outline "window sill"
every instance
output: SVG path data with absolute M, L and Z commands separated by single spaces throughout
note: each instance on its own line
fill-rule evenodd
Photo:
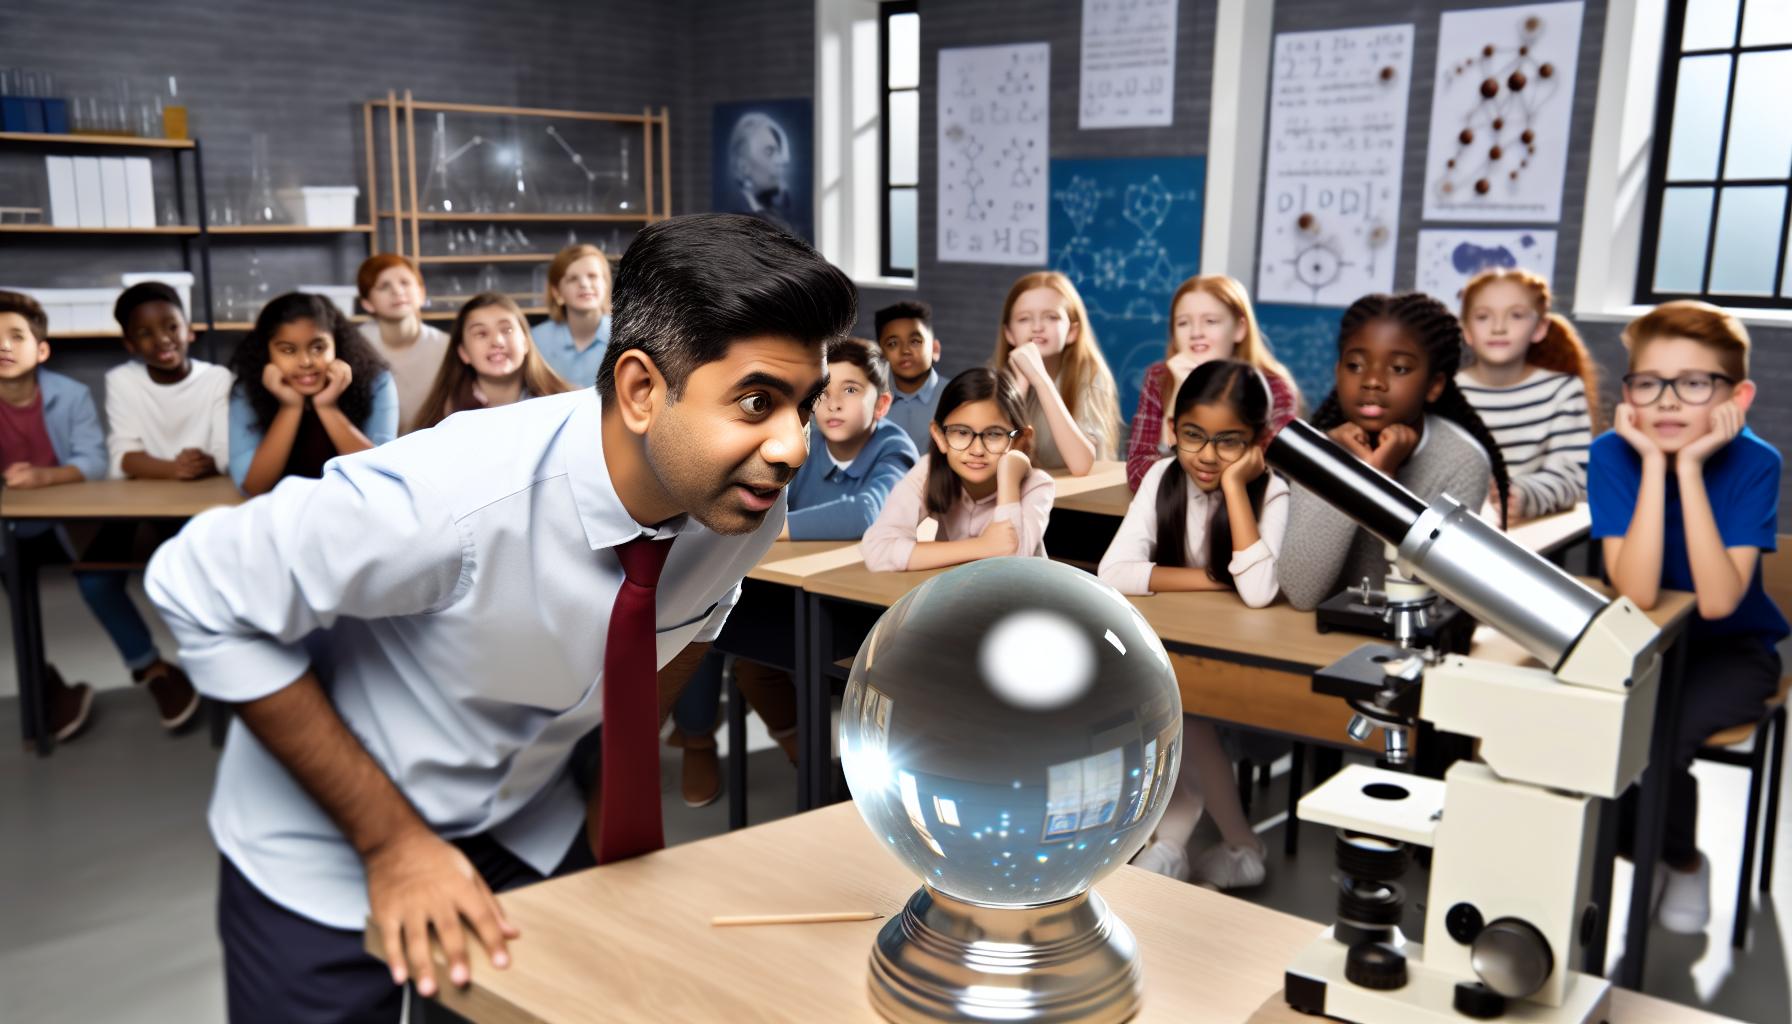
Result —
M 854 277 L 854 283 L 861 287 L 885 290 L 918 290 L 918 283 L 916 278 L 887 277 L 876 276 Z
M 1781 329 L 1792 329 L 1792 309 L 1773 309 L 1749 307 L 1723 307 L 1737 317 L 1745 326 Z M 1654 307 L 1646 305 L 1631 305 L 1612 309 L 1590 310 L 1576 310 L 1571 314 L 1574 320 L 1597 323 L 1615 323 L 1626 324 L 1650 311 Z

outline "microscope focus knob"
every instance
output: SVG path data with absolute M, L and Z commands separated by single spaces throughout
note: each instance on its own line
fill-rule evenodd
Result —
M 1390 944 L 1381 942 L 1361 942 L 1350 947 L 1346 958 L 1345 975 L 1347 981 L 1360 987 L 1377 990 L 1392 990 L 1404 987 L 1407 982 L 1407 967 L 1405 955 Z
M 1470 953 L 1471 966 L 1484 983 L 1497 994 L 1512 999 L 1526 998 L 1541 989 L 1554 971 L 1553 956 L 1548 941 L 1535 927 L 1521 919 L 1508 917 L 1494 920 L 1481 930 L 1472 943 Z
M 1460 982 L 1454 987 L 1453 1006 L 1456 1011 L 1470 1018 L 1482 1020 L 1498 1018 L 1505 1013 L 1507 999 L 1481 983 Z

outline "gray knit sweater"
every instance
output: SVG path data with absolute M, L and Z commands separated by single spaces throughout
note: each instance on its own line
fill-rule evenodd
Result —
M 1366 576 L 1374 586 L 1380 586 L 1386 574 L 1384 544 L 1303 486 L 1291 485 L 1288 527 L 1278 561 L 1278 579 L 1282 591 L 1295 609 L 1309 610 L 1346 587 L 1359 585 Z M 1477 511 L 1485 504 L 1491 480 L 1490 461 L 1479 443 L 1468 432 L 1451 421 L 1428 414 L 1420 443 L 1395 476 L 1397 481 L 1428 503 L 1445 492 Z

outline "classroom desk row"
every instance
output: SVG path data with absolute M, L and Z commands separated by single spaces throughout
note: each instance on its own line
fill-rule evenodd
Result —
M 877 1022 L 867 995 L 868 960 L 876 934 L 916 890 L 918 880 L 877 842 L 851 805 L 838 805 L 507 892 L 497 898 L 522 937 L 509 942 L 510 968 L 492 970 L 473 939 L 471 984 L 465 989 L 443 986 L 440 1003 L 470 1020 L 491 1024 L 664 1020 L 715 1020 Z M 1286 1006 L 1281 995 L 1284 967 L 1323 930 L 1316 923 L 1125 865 L 1097 883 L 1096 890 L 1138 939 L 1144 997 L 1137 1021 L 1310 1022 Z M 1614 992 L 1611 1020 L 1625 1024 L 1706 1024 L 1722 1020 L 1708 1013 L 1620 989 Z M 713 916 L 867 910 L 885 916 L 877 920 L 811 925 L 711 927 Z M 363 941 L 370 954 L 381 956 L 382 938 L 370 924 Z M 439 977 L 447 968 L 438 945 L 433 949 Z

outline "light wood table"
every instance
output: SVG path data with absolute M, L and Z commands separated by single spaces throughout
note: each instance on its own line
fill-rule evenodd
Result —
M 19 687 L 22 731 L 26 744 L 45 757 L 53 748 L 44 705 L 45 663 L 41 603 L 36 567 L 18 556 L 18 525 L 46 521 L 94 523 L 153 520 L 185 520 L 211 508 L 238 504 L 245 500 L 228 478 L 220 476 L 197 481 L 105 480 L 26 490 L 0 488 L 0 514 L 4 564 L 7 577 Z
M 1125 485 L 1125 462 L 1121 460 L 1102 460 L 1095 463 L 1088 474 L 1081 476 L 1074 476 L 1064 469 L 1048 470 L 1054 481 L 1056 498 L 1061 499 L 1107 489 L 1116 484 Z
M 1135 495 L 1124 481 L 1113 485 L 1060 497 L 1054 503 L 1054 511 L 1066 510 L 1122 519 Z
M 499 898 L 522 937 L 511 943 L 512 967 L 495 971 L 474 943 L 472 983 L 465 991 L 444 987 L 441 1003 L 481 1024 L 559 1024 L 563 1022 L 709 1021 L 878 1022 L 867 996 L 867 961 L 882 920 L 833 924 L 711 928 L 711 916 L 856 910 L 896 915 L 917 886 L 917 879 L 878 843 L 848 803 L 508 892 Z M 1145 988 L 1141 1022 L 1243 1021 L 1279 1005 L 1284 966 L 1322 930 L 1311 922 L 1124 865 L 1096 888 L 1139 941 Z M 1618 1005 L 1663 1023 L 1712 1019 L 1650 998 L 1626 994 Z M 383 944 L 371 926 L 364 943 L 376 957 Z M 439 948 L 435 948 L 438 977 L 447 971 Z

